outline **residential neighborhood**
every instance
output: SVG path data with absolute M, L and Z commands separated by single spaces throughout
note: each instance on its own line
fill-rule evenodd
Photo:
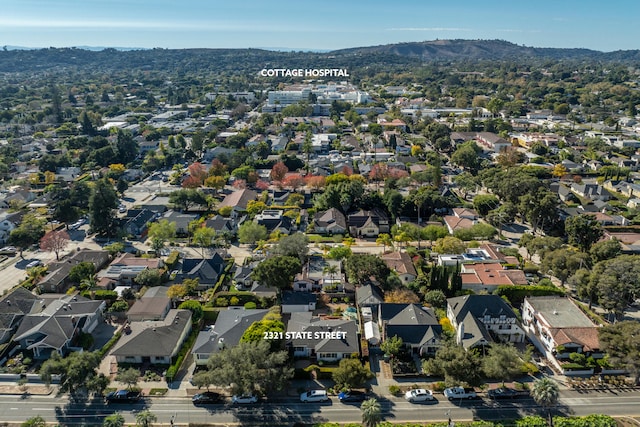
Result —
M 610 86 L 612 108 L 605 113 L 582 92 L 576 94 L 551 72 L 511 71 L 518 79 L 562 87 L 545 101 L 489 89 L 489 68 L 474 77 L 449 68 L 435 91 L 410 78 L 404 83 L 372 76 L 355 81 L 303 80 L 239 85 L 128 82 L 129 75 L 98 86 L 82 81 L 82 91 L 57 84 L 69 97 L 44 98 L 41 122 L 21 122 L 17 114 L 3 115 L 1 128 L 0 253 L 0 374 L 23 376 L 26 388 L 42 381 L 74 396 L 101 396 L 126 388 L 186 398 L 206 392 L 229 404 L 277 403 L 319 389 L 322 402 L 355 391 L 397 402 L 452 400 L 452 386 L 466 397 L 488 399 L 504 388 L 534 395 L 536 386 L 550 379 L 570 392 L 604 383 L 636 390 L 640 363 L 628 349 L 638 347 L 640 274 L 638 98 Z M 450 89 L 477 79 L 477 93 L 468 99 Z M 80 383 L 66 371 L 78 358 L 86 368 Z M 637 90 L 640 72 L 624 72 L 624 84 Z M 576 66 L 568 75 L 590 75 Z M 25 107 L 8 105 L 7 112 Z

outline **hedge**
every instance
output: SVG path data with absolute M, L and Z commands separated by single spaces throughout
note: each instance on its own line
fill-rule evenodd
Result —
M 168 368 L 165 376 L 167 381 L 171 383 L 179 370 L 186 356 L 191 349 L 195 342 L 199 333 L 199 328 L 193 328 L 189 336 L 182 345 L 174 363 Z
M 107 290 L 86 290 L 81 293 L 83 297 L 95 300 L 109 300 L 113 301 L 117 300 L 118 296 L 117 291 Z
M 521 305 L 526 297 L 535 296 L 554 296 L 552 295 L 564 296 L 565 292 L 561 289 L 555 287 L 532 285 L 499 285 L 494 293 L 499 296 L 505 296 L 513 306 L 517 306 Z
M 120 338 L 122 334 L 122 332 L 118 332 L 99 350 L 98 351 L 98 355 L 100 356 L 101 360 L 107 353 L 116 343 Z

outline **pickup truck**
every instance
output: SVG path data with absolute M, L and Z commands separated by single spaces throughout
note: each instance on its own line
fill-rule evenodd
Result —
M 133 403 L 139 401 L 141 398 L 141 392 L 137 391 L 119 390 L 112 392 L 108 393 L 105 398 L 108 403 Z
M 452 387 L 444 390 L 444 396 L 448 398 L 449 401 L 460 399 L 475 399 L 478 397 L 475 391 L 471 388 L 456 387 Z

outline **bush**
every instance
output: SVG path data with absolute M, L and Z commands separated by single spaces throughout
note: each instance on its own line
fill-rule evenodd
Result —
M 219 297 L 215 299 L 214 304 L 217 307 L 227 307 L 229 304 L 229 302 L 227 298 L 221 297 Z
M 199 331 L 196 327 L 191 332 L 189 336 L 182 345 L 174 363 L 168 368 L 165 376 L 167 381 L 169 382 L 173 381 L 183 362 L 186 356 L 191 349 L 197 338 Z
M 400 394 L 400 387 L 396 385 L 390 385 L 388 388 L 390 394 L 397 396 Z
M 244 308 L 247 309 L 256 309 L 257 307 L 256 303 L 254 302 L 248 302 L 244 304 Z
M 172 251 L 165 261 L 165 265 L 167 266 L 169 270 L 172 270 L 174 265 L 178 262 L 180 255 L 181 254 L 177 251 Z
M 98 353 L 101 359 L 105 356 L 110 349 L 115 345 L 120 338 L 122 334 L 122 332 L 117 332 L 99 351 L 98 349 Z
M 230 305 L 233 306 L 238 306 L 240 302 L 238 297 L 234 296 L 230 298 Z

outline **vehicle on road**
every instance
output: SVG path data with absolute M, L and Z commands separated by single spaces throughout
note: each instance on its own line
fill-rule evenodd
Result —
M 497 400 L 504 400 L 522 398 L 527 398 L 531 396 L 528 390 L 517 390 L 512 388 L 504 387 L 500 387 L 498 388 L 489 390 L 487 394 L 490 399 Z
M 368 393 L 363 391 L 353 390 L 349 390 L 351 391 L 342 392 L 338 394 L 338 398 L 340 402 L 346 403 L 353 402 L 361 402 L 368 399 Z
M 325 390 L 310 390 L 312 391 L 305 392 L 300 395 L 300 402 L 322 402 L 330 400 Z
M 141 392 L 137 391 L 121 390 L 108 393 L 105 397 L 107 403 L 132 403 L 136 402 L 140 400 L 142 396 Z
M 450 401 L 454 400 L 463 399 L 475 399 L 478 397 L 476 392 L 471 388 L 456 387 L 452 387 L 444 390 L 444 394 Z
M 7 246 L 0 249 L 0 255 L 4 255 L 15 256 L 17 251 L 17 250 L 15 247 L 11 246 Z
M 406 400 L 412 403 L 431 401 L 435 400 L 431 390 L 421 389 L 414 389 L 406 392 L 405 395 Z
M 232 403 L 235 404 L 249 404 L 255 403 L 259 402 L 257 396 L 253 395 L 236 395 L 232 396 Z
M 197 405 L 200 404 L 205 404 L 220 403 L 222 400 L 222 396 L 217 393 L 208 391 L 201 393 L 195 394 L 192 399 L 193 404 Z
M 26 266 L 27 269 L 37 267 L 42 265 L 42 261 L 40 260 L 36 260 L 29 262 Z

